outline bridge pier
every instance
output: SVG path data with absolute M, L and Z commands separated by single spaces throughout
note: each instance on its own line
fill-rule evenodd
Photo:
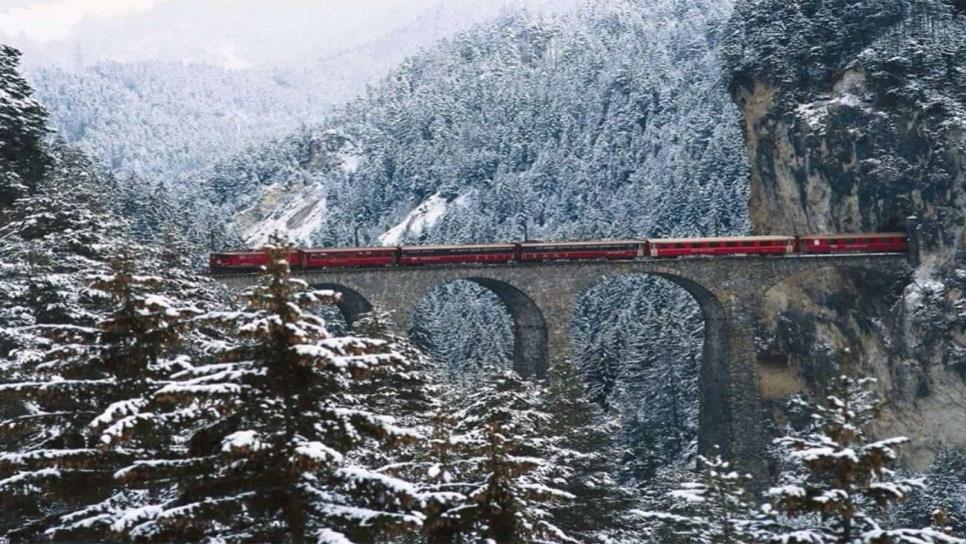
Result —
M 752 474 L 755 482 L 763 483 L 768 481 L 765 454 L 768 445 L 766 417 L 762 407 L 757 366 L 757 355 L 754 345 L 755 320 L 748 312 L 748 308 L 758 303 L 755 298 L 748 296 L 724 303 L 724 312 L 719 316 L 706 317 L 705 363 L 702 367 L 702 402 L 699 408 L 699 451 L 704 454 L 712 452 L 715 445 L 719 447 L 722 457 L 733 460 L 739 469 Z M 723 353 L 719 358 L 707 351 L 722 349 Z M 720 359 L 720 365 L 709 365 L 707 361 Z

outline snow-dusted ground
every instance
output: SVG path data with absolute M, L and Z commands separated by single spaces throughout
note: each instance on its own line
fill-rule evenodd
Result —
M 327 207 L 327 201 L 324 188 L 319 183 L 304 188 L 296 194 L 287 193 L 288 189 L 276 186 L 272 186 L 265 189 L 263 198 L 253 207 L 238 214 L 236 218 L 244 228 L 243 237 L 253 248 L 266 244 L 272 234 L 278 231 L 285 233 L 292 242 L 298 244 L 309 244 L 313 233 L 322 225 Z M 246 217 L 259 216 L 266 211 L 264 218 L 253 223 L 246 221 Z
M 465 206 L 472 194 L 464 193 L 452 201 L 448 201 L 438 193 L 431 196 L 412 210 L 396 225 L 388 230 L 378 238 L 379 243 L 384 246 L 390 246 L 397 245 L 408 237 L 417 237 L 434 225 L 454 206 Z

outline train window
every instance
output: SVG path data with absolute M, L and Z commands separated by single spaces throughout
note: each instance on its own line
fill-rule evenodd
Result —
M 674 244 L 674 247 L 679 249 L 683 249 L 687 246 L 686 245 L 682 243 L 677 243 L 679 244 Z

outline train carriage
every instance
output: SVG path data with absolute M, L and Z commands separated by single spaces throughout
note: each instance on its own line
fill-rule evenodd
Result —
M 507 263 L 516 259 L 516 244 L 479 244 L 475 245 L 443 246 L 405 246 L 400 249 L 399 264 L 405 266 L 413 266 L 433 264 L 495 263 Z
M 368 248 L 328 248 L 304 250 L 301 265 L 306 269 L 337 267 L 389 266 L 398 263 L 400 247 L 370 247 Z
M 246 271 L 254 271 L 268 264 L 268 258 L 266 252 L 261 250 L 249 250 L 247 251 L 234 251 L 214 253 L 210 254 L 209 261 L 209 268 L 213 271 L 224 271 L 228 272 L 235 271 L 241 272 Z M 303 250 L 293 249 L 289 255 L 289 262 L 291 267 L 299 267 L 301 264 Z
M 520 261 L 525 262 L 553 261 L 558 260 L 594 260 L 598 259 L 611 260 L 619 260 L 639 258 L 646 256 L 647 240 L 615 240 L 608 241 L 531 242 L 520 244 Z
M 800 253 L 811 254 L 848 253 L 854 252 L 873 253 L 906 252 L 908 248 L 907 236 L 903 233 L 877 233 L 873 234 L 846 234 L 808 235 L 798 237 L 798 245 Z
M 795 253 L 795 238 L 790 236 L 750 236 L 746 237 L 688 238 L 664 239 L 649 239 L 649 256 L 659 258 L 695 256 L 740 255 L 781 255 Z

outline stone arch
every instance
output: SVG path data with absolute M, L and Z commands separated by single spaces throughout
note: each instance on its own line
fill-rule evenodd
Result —
M 475 283 L 495 293 L 506 307 L 513 321 L 514 342 L 513 353 L 515 370 L 523 376 L 534 376 L 540 379 L 546 378 L 549 364 L 548 335 L 547 325 L 543 313 L 531 297 L 507 282 L 490 278 L 473 276 L 460 279 Z
M 317 289 L 323 289 L 335 291 L 341 295 L 341 300 L 336 304 L 347 325 L 350 327 L 364 314 L 373 311 L 373 304 L 364 296 L 356 290 L 345 285 L 334 283 L 323 283 L 313 283 L 312 286 Z
M 698 303 L 704 322 L 704 333 L 699 384 L 698 444 L 700 452 L 708 452 L 715 446 L 720 446 L 724 455 L 731 455 L 730 446 L 735 440 L 732 430 L 732 404 L 733 396 L 731 376 L 730 324 L 724 307 L 718 297 L 708 288 L 697 281 L 671 271 L 650 270 L 644 269 L 600 276 L 592 286 L 625 275 L 648 275 L 662 278 L 684 289 Z
M 478 275 L 447 275 L 437 278 L 436 282 L 423 285 L 418 297 L 414 297 L 409 310 L 413 310 L 420 299 L 434 288 L 458 281 L 465 281 L 473 283 L 495 294 L 505 307 L 512 321 L 513 333 L 513 369 L 524 376 L 532 376 L 543 380 L 547 375 L 549 359 L 548 327 L 542 310 L 530 296 L 507 281 Z

